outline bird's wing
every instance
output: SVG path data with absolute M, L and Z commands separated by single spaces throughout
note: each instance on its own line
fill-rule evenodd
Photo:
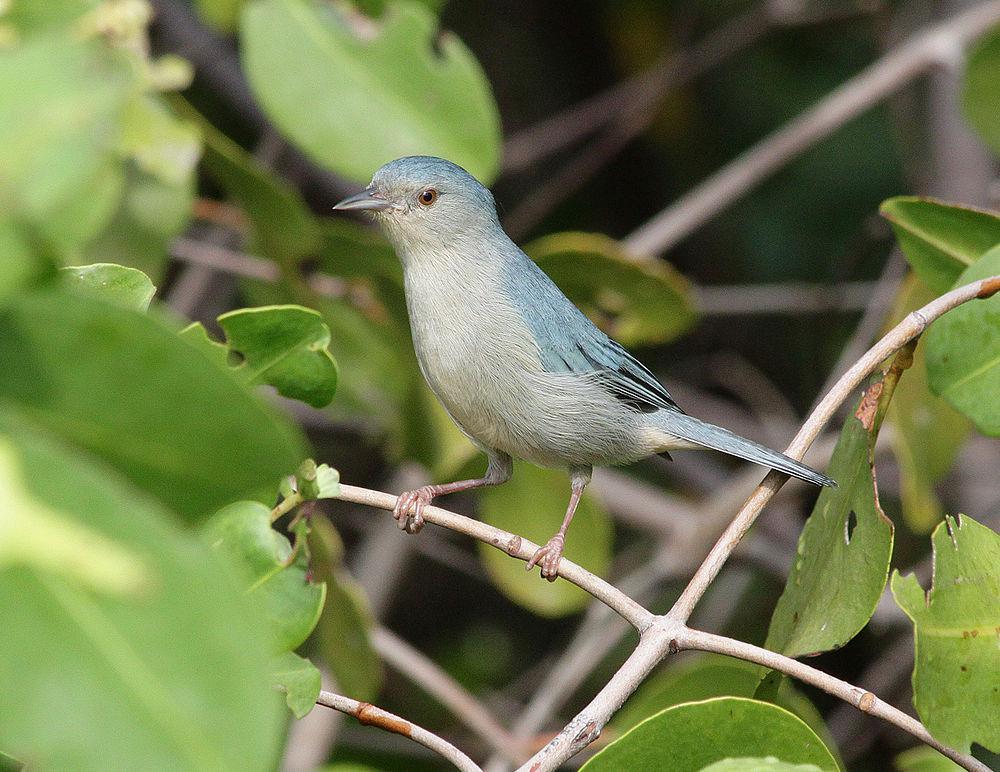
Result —
M 530 259 L 524 256 L 514 275 L 509 277 L 506 288 L 508 296 L 517 307 L 533 334 L 538 347 L 542 366 L 549 372 L 569 372 L 598 377 L 614 396 L 634 409 L 646 412 L 661 410 L 682 411 L 664 387 L 646 367 L 594 325 Z

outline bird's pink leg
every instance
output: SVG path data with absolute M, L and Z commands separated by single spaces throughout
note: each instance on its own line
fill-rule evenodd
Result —
M 573 518 L 583 492 L 590 479 L 590 474 L 588 469 L 585 473 L 573 473 L 571 495 L 565 517 L 557 533 L 543 546 L 536 551 L 526 565 L 526 570 L 531 570 L 536 564 L 540 565 L 541 576 L 551 582 L 555 580 L 558 574 L 558 569 L 565 543 L 566 532 Z
M 498 485 L 508 480 L 512 473 L 512 464 L 509 456 L 491 455 L 486 473 L 482 478 L 462 480 L 444 484 L 428 485 L 399 495 L 393 513 L 401 530 L 413 534 L 419 532 L 424 526 L 423 510 L 437 496 L 483 487 Z

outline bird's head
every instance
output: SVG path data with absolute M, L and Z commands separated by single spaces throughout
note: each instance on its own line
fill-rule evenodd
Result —
M 444 159 L 427 156 L 408 156 L 389 162 L 376 171 L 370 184 L 365 190 L 338 203 L 333 209 L 370 211 L 394 244 L 406 251 L 411 248 L 448 244 L 466 235 L 499 227 L 494 200 L 488 189 L 461 167 Z

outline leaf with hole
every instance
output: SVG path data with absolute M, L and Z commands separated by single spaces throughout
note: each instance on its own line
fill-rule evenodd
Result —
M 932 391 L 943 398 L 954 408 L 971 419 L 980 431 L 991 436 L 1000 436 L 1000 318 L 1000 292 L 989 298 L 971 301 L 952 310 L 934 322 L 926 334 L 926 356 L 928 380 Z M 1000 244 L 960 275 L 956 287 L 981 279 L 1000 274 Z
M 326 585 L 313 583 L 310 577 L 308 557 L 302 549 L 295 556 L 289 540 L 271 526 L 271 510 L 259 502 L 241 501 L 220 509 L 204 526 L 205 539 L 214 551 L 225 556 L 236 572 L 240 586 L 246 588 L 246 594 L 274 633 L 273 652 L 290 651 L 304 642 L 320 618 L 326 594 Z
M 288 650 L 275 656 L 271 661 L 271 683 L 285 693 L 287 705 L 297 719 L 301 719 L 311 711 L 322 688 L 320 671 L 308 660 Z
M 500 164 L 500 122 L 488 81 L 471 52 L 454 34 L 436 34 L 437 18 L 425 7 L 412 2 L 390 2 L 381 18 L 376 22 L 348 7 L 305 0 L 256 0 L 243 11 L 241 30 L 243 64 L 258 100 L 280 130 L 317 163 L 359 182 L 367 182 L 378 167 L 397 157 L 419 154 L 440 156 L 454 161 L 488 185 L 494 178 Z
M 964 752 L 975 742 L 995 752 L 1000 752 L 1000 627 L 1000 535 L 965 515 L 955 518 L 948 517 L 932 533 L 934 575 L 930 591 L 925 593 L 914 575 L 902 576 L 897 570 L 892 576 L 891 589 L 896 602 L 913 622 L 915 641 L 915 662 L 913 674 L 914 705 L 927 729 L 940 741 Z
M 667 709 L 640 723 L 600 751 L 582 767 L 582 772 L 609 772 L 628 769 L 668 769 L 672 772 L 698 772 L 714 762 L 743 757 L 775 757 L 792 764 L 810 764 L 829 772 L 838 770 L 837 762 L 820 739 L 805 723 L 784 709 L 768 703 L 737 697 L 722 697 L 698 702 L 684 703 Z
M 40 769 L 272 769 L 284 730 L 283 705 L 269 685 L 267 661 L 268 634 L 209 550 L 176 522 L 175 516 L 106 465 L 61 444 L 27 416 L 0 410 L 0 430 L 16 453 L 19 472 L 14 489 L 5 485 L 3 511 L 16 506 L 15 522 L 47 513 L 40 530 L 6 533 L 0 544 L 27 533 L 44 537 L 47 542 L 14 546 L 35 551 L 37 559 L 0 564 L 0 601 L 4 622 L 0 643 L 0 747 Z M 85 532 L 88 536 L 78 543 L 66 542 Z
M 823 488 L 799 539 L 795 562 L 772 617 L 765 646 L 770 649 L 794 657 L 822 652 L 841 647 L 857 634 L 871 618 L 887 581 L 893 543 L 893 524 L 884 514 L 879 503 L 874 468 L 873 451 L 881 420 L 895 385 L 890 375 L 874 382 L 866 390 L 855 411 L 846 420 L 827 471 L 839 483 L 837 488 Z
M 919 197 L 898 197 L 886 200 L 880 207 L 881 215 L 891 222 L 899 243 L 911 266 L 922 281 L 936 293 L 941 294 L 951 288 L 961 273 L 1000 241 L 1000 218 L 994 213 Z
M 286 305 L 239 309 L 218 316 L 218 322 L 227 337 L 224 344 L 212 342 L 202 324 L 195 322 L 181 332 L 181 336 L 207 353 L 221 365 L 236 363 L 232 368 L 242 381 L 251 384 L 271 384 L 285 397 L 300 400 L 317 408 L 326 406 L 333 398 L 336 389 L 338 372 L 336 364 L 329 350 L 330 332 L 319 312 L 299 306 Z
M 525 250 L 572 301 L 606 332 L 625 345 L 661 343 L 674 339 L 690 328 L 697 319 L 690 284 L 664 261 L 640 261 L 627 254 L 616 241 L 600 234 L 568 232 L 546 236 L 526 246 Z
M 494 526 L 542 544 L 555 534 L 564 518 L 570 494 L 570 483 L 566 472 L 517 463 L 511 480 L 497 487 L 483 489 L 479 497 L 482 519 Z M 513 601 L 542 616 L 559 617 L 578 612 L 588 604 L 591 596 L 560 578 L 551 583 L 539 579 L 537 567 L 529 576 L 522 562 L 489 545 L 478 543 L 478 551 L 494 584 Z M 612 524 L 607 514 L 591 493 L 585 492 L 567 534 L 564 556 L 601 576 L 610 565 L 613 533 Z
M 47 289 L 19 296 L 0 310 L 0 404 L 22 411 L 50 431 L 112 464 L 136 485 L 190 518 L 199 520 L 232 500 L 258 495 L 272 497 L 281 477 L 294 471 L 305 454 L 303 437 L 293 426 L 177 336 L 159 313 L 143 314 L 64 290 Z

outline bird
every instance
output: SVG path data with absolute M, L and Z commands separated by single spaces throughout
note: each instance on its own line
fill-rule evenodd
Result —
M 426 382 L 455 424 L 488 458 L 483 477 L 421 487 L 398 496 L 393 515 L 401 529 L 414 534 L 424 526 L 423 510 L 438 496 L 503 483 L 511 479 L 515 457 L 545 467 L 566 469 L 570 482 L 570 500 L 561 527 L 527 562 L 528 571 L 538 564 L 542 577 L 554 582 L 565 545 L 567 531 L 594 467 L 620 465 L 681 449 L 713 449 L 821 486 L 836 486 L 834 480 L 792 458 L 685 413 L 651 371 L 591 322 L 503 230 L 492 193 L 466 170 L 451 161 L 431 156 L 406 156 L 379 167 L 366 189 L 335 204 L 334 210 L 370 212 L 402 262 L 406 303 L 416 358 Z

